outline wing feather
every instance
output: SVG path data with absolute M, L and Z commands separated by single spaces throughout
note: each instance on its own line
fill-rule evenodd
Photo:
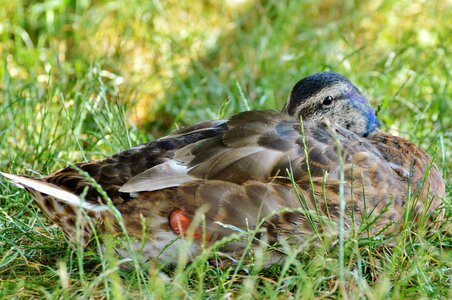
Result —
M 131 193 L 147 191 L 154 191 L 172 187 L 175 187 L 187 182 L 196 181 L 195 177 L 188 175 L 186 166 L 173 160 L 168 161 L 158 165 L 139 174 L 131 179 L 119 189 L 119 192 L 127 193 Z

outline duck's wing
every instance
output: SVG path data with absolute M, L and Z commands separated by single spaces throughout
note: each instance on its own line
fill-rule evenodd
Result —
M 367 138 L 359 136 L 341 127 L 331 125 L 326 121 L 302 123 L 298 120 L 285 114 L 273 111 L 249 111 L 234 116 L 228 121 L 226 130 L 219 135 L 191 144 L 176 151 L 173 158 L 156 168 L 152 168 L 130 180 L 119 190 L 126 192 L 156 191 L 196 181 L 217 180 L 239 184 L 254 181 L 266 183 L 275 182 L 283 185 L 294 181 L 304 190 L 314 194 L 328 186 L 322 196 L 336 203 L 339 196 L 339 182 L 343 173 L 344 184 L 359 206 L 364 206 L 362 200 L 370 201 L 372 207 L 379 207 L 378 211 L 382 211 L 391 203 L 395 203 L 394 210 L 399 214 L 403 212 L 407 198 L 413 196 L 414 187 L 422 185 L 422 192 L 431 191 L 430 196 L 437 192 L 438 198 L 433 204 L 421 201 L 412 206 L 420 213 L 427 206 L 429 211 L 438 206 L 444 194 L 444 184 L 436 167 L 430 164 L 430 156 L 412 144 L 399 138 L 379 133 Z
M 329 172 L 329 179 L 338 180 L 340 168 L 351 169 L 354 164 L 356 168 L 355 173 L 362 171 L 378 173 L 375 186 L 383 184 L 392 184 L 393 178 L 384 175 L 386 171 L 391 175 L 395 174 L 384 161 L 376 147 L 364 139 L 345 129 L 330 126 L 327 122 L 305 123 L 303 129 L 300 121 L 285 114 L 270 110 L 244 112 L 232 117 L 227 124 L 227 130 L 218 135 L 187 146 L 175 152 L 173 160 L 165 162 L 167 168 L 163 170 L 159 167 L 153 168 L 127 182 L 119 191 L 128 192 L 152 191 L 177 186 L 182 183 L 197 180 L 221 180 L 240 184 L 252 180 L 264 182 L 271 182 L 281 180 L 287 181 L 290 176 L 297 182 L 309 182 L 309 178 L 323 178 L 325 172 Z M 337 146 L 341 144 L 341 155 L 344 162 L 341 167 Z

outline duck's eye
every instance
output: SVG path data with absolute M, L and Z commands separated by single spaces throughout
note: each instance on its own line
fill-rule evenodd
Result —
M 328 106 L 332 104 L 333 100 L 333 97 L 332 96 L 328 96 L 326 97 L 325 97 L 322 103 L 324 106 Z

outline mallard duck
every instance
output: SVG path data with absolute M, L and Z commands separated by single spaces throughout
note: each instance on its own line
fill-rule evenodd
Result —
M 254 231 L 254 243 L 270 246 L 283 243 L 297 244 L 316 234 L 336 234 L 342 213 L 345 234 L 358 230 L 364 221 L 371 219 L 365 233 L 377 236 L 397 232 L 402 228 L 408 210 L 413 224 L 423 219 L 440 220 L 443 212 L 433 216 L 445 195 L 445 186 L 439 171 L 426 152 L 405 139 L 382 132 L 374 111 L 360 92 L 348 79 L 338 73 L 322 72 L 302 79 L 293 88 L 286 104 L 281 112 L 270 110 L 242 112 L 226 120 L 209 121 L 179 130 L 170 135 L 130 149 L 102 160 L 80 163 L 42 178 L 35 178 L 1 173 L 7 178 L 30 192 L 45 215 L 60 227 L 70 243 L 85 243 L 91 238 L 94 228 L 99 232 L 127 233 L 133 240 L 132 245 L 145 261 L 156 258 L 166 262 L 177 262 L 178 246 L 186 240 L 192 240 L 187 254 L 194 257 L 205 247 L 241 231 Z M 237 258 L 245 253 L 247 239 L 238 237 L 229 243 L 223 243 L 219 250 L 231 258 Z M 284 255 L 272 249 L 267 262 L 275 262 Z M 125 249 L 119 247 L 116 251 L 126 258 L 129 254 Z M 77 220 L 78 210 L 84 210 L 81 220 Z M 77 239 L 77 225 L 82 229 Z

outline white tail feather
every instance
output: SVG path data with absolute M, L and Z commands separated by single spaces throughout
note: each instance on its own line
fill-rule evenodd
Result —
M 83 201 L 80 197 L 57 186 L 43 181 L 31 178 L 0 172 L 0 176 L 1 175 L 7 178 L 13 182 L 17 186 L 22 188 L 27 187 L 31 189 L 58 199 L 70 205 L 80 207 L 88 210 L 95 211 L 100 211 L 107 210 L 109 206 L 103 205 L 98 205 Z

